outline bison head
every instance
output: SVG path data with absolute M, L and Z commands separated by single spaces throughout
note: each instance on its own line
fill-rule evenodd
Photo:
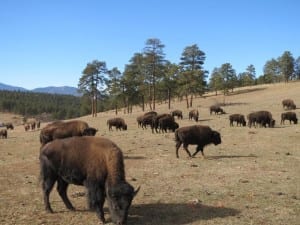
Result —
M 128 183 L 122 183 L 117 185 L 110 187 L 107 188 L 106 193 L 108 202 L 108 206 L 111 216 L 112 221 L 116 224 L 119 225 L 124 225 L 127 223 L 128 211 L 130 207 L 132 201 L 135 196 L 138 192 L 139 188 L 135 191 L 133 187 Z
M 221 138 L 220 133 L 216 131 L 212 131 L 212 140 L 213 144 L 217 145 L 220 144 L 221 144 Z
M 99 130 L 91 127 L 90 127 L 88 128 L 87 128 L 84 130 L 82 135 L 85 136 L 95 136 L 98 131 Z

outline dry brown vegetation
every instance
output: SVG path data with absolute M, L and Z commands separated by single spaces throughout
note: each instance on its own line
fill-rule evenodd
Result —
M 194 99 L 194 106 L 199 110 L 200 116 L 199 124 L 208 125 L 222 134 L 222 145 L 205 147 L 206 159 L 202 159 L 200 154 L 190 160 L 182 147 L 179 151 L 179 160 L 175 155 L 174 133 L 152 134 L 150 129 L 144 130 L 137 127 L 136 117 L 143 113 L 140 108 L 134 108 L 131 115 L 121 113 L 117 115 L 123 117 L 128 125 L 128 131 L 108 131 L 106 120 L 115 116 L 114 112 L 99 113 L 96 118 L 88 117 L 80 118 L 99 130 L 97 136 L 105 136 L 116 142 L 124 152 L 127 179 L 135 187 L 141 185 L 141 189 L 134 201 L 129 213 L 128 225 L 135 225 L 230 224 L 236 225 L 245 224 L 273 225 L 286 224 L 300 224 L 300 125 L 280 124 L 280 114 L 284 111 L 281 104 L 283 98 L 292 98 L 298 107 L 295 111 L 300 120 L 300 82 L 296 83 L 268 85 L 241 89 L 226 97 L 224 109 L 228 114 L 220 115 L 209 115 L 209 105 L 225 101 L 223 96 L 208 95 L 208 97 Z M 44 211 L 41 189 L 39 182 L 39 131 L 25 131 L 22 125 L 16 121 L 18 117 L 14 116 L 15 130 L 8 132 L 8 139 L 0 139 L 0 224 L 63 224 L 97 224 L 98 220 L 94 212 L 88 211 L 83 187 L 71 185 L 68 191 L 70 199 L 77 210 L 73 212 L 66 209 L 54 188 L 49 198 L 55 213 L 50 215 Z M 245 115 L 255 110 L 269 110 L 276 120 L 275 128 L 230 127 L 228 117 L 232 113 L 241 113 Z M 176 101 L 172 103 L 172 109 L 183 109 L 184 120 L 176 120 L 180 126 L 196 124 L 196 121 L 188 121 L 188 110 L 183 102 Z M 156 104 L 158 113 L 168 113 L 167 104 Z M 12 120 L 12 115 L 0 114 L 0 120 L 7 122 Z M 106 217 L 110 222 L 108 210 L 105 206 Z M 190 151 L 194 152 L 195 146 L 189 146 Z

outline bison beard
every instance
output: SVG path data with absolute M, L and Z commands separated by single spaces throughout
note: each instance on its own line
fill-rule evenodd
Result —
M 98 137 L 70 137 L 72 138 L 59 139 L 52 141 L 41 148 L 40 157 L 40 171 L 46 211 L 53 212 L 49 200 L 49 195 L 56 181 L 57 183 L 57 190 L 64 203 L 69 210 L 75 210 L 67 195 L 67 188 L 69 184 L 82 185 L 86 186 L 89 208 L 96 210 L 97 215 L 103 224 L 105 221 L 103 207 L 105 198 L 107 198 L 112 221 L 120 225 L 126 224 L 128 212 L 130 206 L 133 198 L 137 194 L 138 190 L 134 191 L 134 189 L 125 179 L 125 173 L 124 168 L 123 155 L 118 146 L 106 138 Z

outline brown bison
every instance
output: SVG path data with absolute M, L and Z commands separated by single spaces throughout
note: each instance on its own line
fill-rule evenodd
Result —
M 177 129 L 175 132 L 176 150 L 176 157 L 179 158 L 178 151 L 182 143 L 183 147 L 189 156 L 190 157 L 194 157 L 200 150 L 204 158 L 204 147 L 209 144 L 213 143 L 215 145 L 221 144 L 221 137 L 219 132 L 213 130 L 208 126 L 198 125 L 194 125 L 192 126 L 182 127 Z M 193 145 L 197 145 L 196 151 L 191 155 L 188 149 L 189 144 Z
M 46 144 L 41 149 L 39 158 L 40 162 L 40 178 L 41 178 L 44 201 L 46 211 L 53 213 L 53 211 L 50 205 L 49 196 L 54 185 L 57 181 L 57 190 L 66 207 L 71 210 L 75 210 L 67 195 L 67 189 L 69 184 L 82 185 L 86 187 L 89 207 L 96 210 L 97 215 L 103 224 L 105 221 L 103 206 L 106 198 L 113 223 L 120 225 L 126 224 L 129 209 L 132 201 L 138 190 L 135 191 L 133 187 L 126 181 L 123 155 L 121 149 L 114 143 L 108 139 L 101 137 L 89 137 L 73 137 L 62 139 L 58 139 Z
M 255 111 L 257 112 L 253 112 L 247 115 L 248 120 L 248 124 L 251 129 L 252 124 L 255 128 L 259 123 L 260 127 L 266 127 L 267 124 L 270 128 L 275 126 L 275 121 L 272 117 L 272 114 L 268 111 Z
M 11 122 L 8 122 L 3 124 L 7 129 L 9 129 L 13 130 L 14 128 L 13 124 Z
M 189 120 L 191 120 L 194 119 L 197 123 L 199 118 L 199 114 L 198 110 L 194 109 L 195 110 L 191 110 L 189 113 Z
M 107 120 L 107 125 L 109 126 L 109 130 L 112 130 L 113 125 L 115 128 L 116 126 L 116 130 L 127 130 L 127 125 L 124 120 L 125 119 L 121 118 L 117 117 L 118 118 L 114 118 Z
M 79 120 L 74 120 L 65 122 L 61 121 L 56 121 L 52 123 L 49 124 L 42 129 L 40 133 L 40 143 L 43 145 L 47 143 L 56 139 L 60 139 L 74 136 L 93 135 L 93 131 L 92 133 L 87 123 L 83 121 Z
M 293 100 L 291 99 L 285 99 L 282 101 L 282 105 L 284 109 L 285 108 L 289 110 L 294 109 L 296 109 L 296 106 Z
M 282 113 L 281 116 L 281 124 L 285 124 L 284 123 L 285 120 L 289 120 L 290 123 L 290 125 L 292 120 L 294 124 L 297 124 L 298 118 L 297 120 L 297 116 L 295 112 L 284 112 L 286 113 Z
M 3 138 L 7 139 L 7 135 L 8 137 L 7 132 L 8 134 L 7 129 L 1 129 L 0 132 L 0 138 L 1 138 L 5 139 Z
M 175 110 L 171 112 L 172 117 L 175 118 L 176 115 L 177 119 L 183 119 L 183 114 L 181 110 Z
M 137 117 L 137 119 L 138 127 L 147 128 L 147 125 L 151 126 L 153 118 L 153 117 L 157 115 L 157 112 L 153 111 L 149 111 L 151 112 L 147 112 L 142 115 Z
M 233 122 L 236 122 L 237 124 L 237 126 L 246 126 L 246 121 L 244 115 L 240 114 L 233 114 L 229 116 L 230 124 L 230 126 L 233 126 Z
M 163 132 L 167 132 L 167 130 L 170 130 L 174 132 L 179 126 L 178 123 L 175 122 L 174 118 L 170 115 L 167 114 L 166 116 L 159 118 L 158 122 L 158 126 L 161 131 Z
M 210 106 L 210 115 L 211 115 L 213 111 L 215 114 L 220 114 L 218 113 L 222 114 L 225 114 L 225 111 L 218 105 L 214 105 Z
M 174 121 L 174 118 L 169 114 L 159 114 L 157 115 L 152 117 L 152 123 L 151 125 L 152 133 L 154 133 L 154 129 L 156 133 L 160 132 L 158 131 L 159 127 L 159 122 L 160 118 L 167 117 L 172 118 Z

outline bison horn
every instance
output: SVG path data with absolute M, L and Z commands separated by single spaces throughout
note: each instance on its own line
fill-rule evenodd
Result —
M 134 191 L 133 196 L 134 198 L 139 191 L 140 189 L 140 186 Z

